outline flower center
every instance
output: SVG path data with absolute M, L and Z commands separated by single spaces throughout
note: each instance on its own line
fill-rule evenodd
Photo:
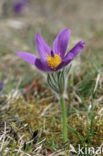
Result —
M 55 54 L 55 55 L 48 56 L 47 61 L 47 63 L 50 68 L 55 70 L 57 66 L 61 63 L 61 57 L 59 55 Z

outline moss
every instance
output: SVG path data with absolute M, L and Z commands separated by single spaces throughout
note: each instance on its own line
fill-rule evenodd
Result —
M 51 109 L 50 109 L 46 112 L 49 112 L 43 116 L 40 116 L 42 112 L 48 105 L 47 100 L 46 103 L 44 99 L 43 103 L 44 104 L 35 102 L 33 103 L 29 103 L 22 98 L 17 99 L 16 101 L 11 103 L 11 111 L 15 110 L 16 109 L 17 114 L 22 121 L 23 123 L 27 123 L 28 124 L 28 128 L 24 131 L 23 132 L 24 135 L 30 138 L 31 137 L 30 132 L 31 129 L 33 133 L 34 130 L 39 130 L 39 138 L 44 139 L 42 138 L 46 138 L 46 142 L 45 143 L 46 147 L 50 148 L 50 141 L 51 139 L 60 146 L 62 146 L 62 127 L 61 122 L 59 116 L 60 114 L 61 113 L 56 111 L 60 109 L 58 104 L 55 102 Z M 87 115 L 82 113 L 81 114 L 73 113 L 75 114 L 71 114 L 68 118 L 68 125 L 75 129 L 80 135 L 83 139 L 83 145 L 89 145 L 88 138 L 88 133 L 90 125 L 90 120 Z M 103 115 L 99 115 L 98 113 L 102 107 L 102 105 L 98 106 L 96 106 L 94 114 L 95 114 L 95 119 L 93 125 L 93 138 L 91 138 L 91 143 L 93 147 L 95 147 L 100 146 L 103 140 Z M 68 129 L 68 135 L 70 143 L 75 147 L 79 144 L 81 144 L 80 140 L 77 135 L 75 135 L 72 131 Z

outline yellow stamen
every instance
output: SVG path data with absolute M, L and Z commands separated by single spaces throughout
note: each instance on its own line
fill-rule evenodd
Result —
M 61 63 L 61 57 L 59 55 L 56 55 L 52 56 L 48 56 L 47 61 L 47 63 L 50 68 L 55 70 L 57 66 Z

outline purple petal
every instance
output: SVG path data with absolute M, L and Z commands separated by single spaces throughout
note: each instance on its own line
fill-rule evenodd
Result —
M 44 40 L 40 34 L 36 34 L 36 47 L 38 51 L 40 57 L 42 61 L 45 61 L 47 58 L 49 54 L 50 56 L 51 49 L 48 45 Z
M 44 62 L 43 60 L 43 62 L 36 56 L 32 54 L 25 52 L 16 52 L 17 55 L 21 57 L 21 58 L 27 62 L 36 66 L 37 68 L 37 69 L 47 72 L 52 71 L 48 65 L 47 66 L 47 61 Z
M 85 42 L 81 41 L 77 43 L 67 54 L 64 58 L 62 62 L 57 68 L 57 70 L 64 67 L 70 63 L 77 55 L 81 52 L 85 45 Z
M 26 52 L 16 52 L 17 55 L 21 57 L 21 58 L 29 63 L 34 65 L 35 63 L 36 58 L 37 60 L 37 56 L 34 55 Z
M 38 57 L 35 62 L 35 66 L 40 70 L 41 70 L 45 72 L 52 72 L 54 70 L 50 69 L 50 68 L 45 60 L 45 62 L 42 62 Z
M 15 3 L 13 8 L 15 13 L 21 13 L 22 12 L 24 7 L 27 5 L 27 1 L 25 0 L 21 0 Z
M 59 55 L 63 58 L 65 54 L 68 44 L 69 38 L 71 33 L 70 29 L 65 29 L 59 33 L 55 40 L 53 44 L 53 50 L 55 54 L 61 54 Z
M 1 89 L 4 85 L 1 81 L 0 83 L 0 87 Z

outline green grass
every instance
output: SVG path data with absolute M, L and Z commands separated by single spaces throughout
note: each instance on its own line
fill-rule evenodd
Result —
M 103 140 L 103 111 L 101 112 L 103 105 L 103 101 L 102 97 L 103 93 L 103 77 L 102 73 L 103 67 L 103 50 L 101 42 L 103 34 L 102 29 L 100 32 L 96 32 L 94 37 L 87 46 L 84 51 L 81 55 L 81 60 L 80 69 L 79 73 L 74 70 L 70 73 L 68 80 L 68 87 L 66 101 L 66 105 L 68 117 L 68 137 L 69 141 L 64 144 L 63 141 L 62 134 L 61 115 L 60 108 L 56 99 L 56 98 L 47 87 L 46 80 L 41 74 L 29 65 L 21 60 L 14 54 L 13 55 L 12 50 L 4 46 L 0 46 L 0 59 L 1 63 L 0 70 L 0 81 L 4 81 L 5 85 L 2 91 L 0 91 L 0 137 L 2 137 L 4 133 L 5 124 L 6 122 L 6 133 L 0 142 L 0 149 L 2 146 L 2 150 L 0 151 L 0 155 L 5 156 L 10 156 L 33 155 L 38 155 L 36 154 L 45 155 L 52 154 L 57 155 L 58 153 L 62 155 L 69 155 L 69 150 L 70 144 L 74 146 L 77 151 L 78 149 L 78 144 L 84 147 L 86 146 L 90 147 L 91 146 L 96 147 L 100 146 Z M 26 44 L 30 46 L 29 50 L 32 52 L 36 49 L 34 45 L 33 36 L 33 32 L 36 32 L 34 28 L 31 26 L 26 30 L 25 34 L 22 38 Z M 53 40 L 56 35 L 55 33 L 49 31 L 48 25 L 44 24 L 41 27 L 41 32 L 51 46 Z M 94 91 L 98 74 L 100 74 L 100 78 L 95 93 Z M 38 134 L 33 139 L 33 135 L 36 130 L 38 130 Z M 96 46 L 96 39 L 98 43 Z M 13 62 L 14 58 L 16 60 Z M 17 37 L 19 37 L 19 33 Z
M 47 111 L 50 114 L 45 115 L 41 118 L 40 113 L 36 113 L 41 109 L 42 110 L 46 108 L 52 100 L 48 101 L 44 100 L 43 104 L 38 102 L 46 97 L 53 95 L 49 90 L 49 96 L 47 92 L 43 98 L 42 93 L 46 88 L 44 80 L 43 81 L 41 76 L 41 81 L 37 84 L 42 86 L 41 90 L 38 90 L 38 86 L 35 86 L 30 90 L 28 95 L 25 94 L 25 99 L 23 96 L 16 99 L 7 99 L 6 94 L 9 95 L 13 88 L 15 92 L 17 81 L 19 81 L 15 79 L 8 82 L 5 87 L 6 92 L 2 93 L 4 97 L 4 103 L 9 102 L 9 109 L 3 110 L 0 114 L 1 122 L 6 121 L 8 131 L 7 138 L 5 141 L 6 145 L 4 144 L 2 149 L 1 154 L 8 155 L 15 155 L 20 147 L 21 151 L 17 155 L 21 155 L 22 152 L 27 153 L 32 155 L 34 150 L 41 145 L 43 146 L 40 151 L 41 155 L 43 151 L 46 154 L 61 150 L 68 153 L 69 149 L 69 145 L 63 145 L 61 132 L 62 132 L 61 126 L 60 115 L 60 111 L 56 113 L 59 108 L 56 101 L 54 100 L 52 108 Z M 90 66 L 88 72 L 86 72 L 86 67 L 81 75 L 73 74 L 75 79 L 72 79 L 72 74 L 70 75 L 69 80 L 72 84 L 69 84 L 68 93 L 68 100 L 69 104 L 68 111 L 69 109 L 68 124 L 68 132 L 69 142 L 77 149 L 77 144 L 81 144 L 81 146 L 95 146 L 93 147 L 99 146 L 102 142 L 99 140 L 101 133 L 97 132 L 96 128 L 102 131 L 101 127 L 102 119 L 98 114 L 98 111 L 102 108 L 102 104 L 94 106 L 94 101 L 101 96 L 102 92 L 99 84 L 94 94 L 94 90 L 98 73 L 96 69 L 92 69 L 92 73 Z M 32 83 L 32 81 L 35 81 L 35 77 L 31 74 L 31 76 L 28 76 L 28 73 L 22 73 L 22 80 L 18 89 L 22 93 L 25 85 L 27 90 Z M 25 140 L 27 142 L 31 140 L 33 133 L 37 128 L 39 131 L 38 140 L 35 144 L 31 143 L 26 143 L 25 151 L 24 148 Z M 77 98 L 76 100 L 75 94 L 79 96 L 81 100 L 80 104 Z M 22 139 L 22 146 L 20 142 L 20 137 L 24 136 Z M 98 119 L 96 122 L 94 119 L 97 115 Z M 84 119 L 87 123 L 83 127 Z M 89 111 L 88 109 L 91 102 L 91 108 Z M 36 94 L 39 94 L 39 96 L 36 100 Z M 3 133 L 4 124 L 1 127 Z M 81 81 L 77 80 L 78 75 Z M 25 65 L 20 67 L 25 69 Z M 5 151 L 8 146 L 8 152 Z M 34 96 L 34 100 L 30 97 Z M 40 142 L 44 139 L 44 140 L 41 144 Z M 53 116 L 52 115 L 53 112 L 55 112 Z M 25 128 L 25 124 L 29 124 L 26 126 Z M 33 96 L 33 91 L 35 94 Z M 36 121 L 39 120 L 39 122 Z M 97 143 L 96 141 L 97 138 Z

